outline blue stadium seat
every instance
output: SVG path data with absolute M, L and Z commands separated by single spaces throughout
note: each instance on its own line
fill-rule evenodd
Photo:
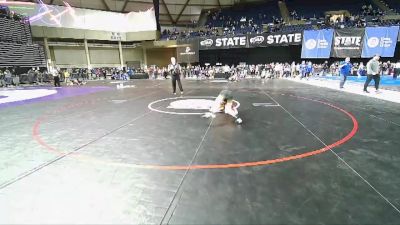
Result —
M 363 5 L 368 4 L 366 5 L 373 4 L 368 0 L 343 0 L 327 1 L 323 1 L 323 5 L 320 0 L 286 0 L 287 6 L 290 12 L 295 10 L 299 16 L 303 16 L 306 18 L 313 18 L 313 17 L 317 18 L 324 17 L 324 13 L 328 11 L 344 10 L 348 10 L 351 14 L 359 14 L 361 9 Z M 395 1 L 397 0 L 392 0 Z
M 384 0 L 390 8 L 396 10 L 394 11 L 400 12 L 400 1 L 398 0 Z

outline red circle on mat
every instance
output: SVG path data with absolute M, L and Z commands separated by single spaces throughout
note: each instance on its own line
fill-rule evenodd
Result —
M 210 164 L 188 165 L 142 165 L 123 163 L 118 163 L 101 160 L 88 156 L 80 155 L 75 152 L 70 156 L 75 156 L 84 161 L 94 163 L 99 163 L 116 166 L 121 166 L 134 168 L 166 170 L 181 170 L 204 169 L 223 169 L 232 168 L 249 167 L 267 165 L 279 163 L 308 157 L 320 154 L 339 146 L 350 140 L 357 132 L 359 127 L 357 119 L 349 112 L 339 107 L 329 103 L 304 97 L 294 96 L 299 99 L 312 101 L 326 105 L 343 113 L 350 118 L 353 124 L 352 130 L 347 135 L 341 139 L 320 149 L 313 150 L 308 152 L 290 156 L 267 160 L 238 163 L 226 164 Z M 47 144 L 40 136 L 40 126 L 46 118 L 42 117 L 37 119 L 33 127 L 32 134 L 34 139 L 42 146 L 48 150 L 60 154 L 67 154 Z M 78 107 L 85 104 L 76 104 L 65 107 L 65 105 L 62 110 L 56 111 L 59 112 L 66 111 L 66 110 Z

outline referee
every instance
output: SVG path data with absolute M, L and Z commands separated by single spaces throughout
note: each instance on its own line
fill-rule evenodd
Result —
M 180 65 L 176 63 L 176 61 L 175 57 L 171 57 L 171 64 L 168 65 L 168 70 L 171 76 L 172 80 L 172 82 L 173 94 L 176 95 L 176 82 L 178 82 L 179 88 L 181 92 L 181 95 L 183 95 L 183 90 L 180 78 L 181 73 L 181 69 Z
M 57 87 L 61 87 L 60 82 L 60 78 L 59 73 L 60 73 L 58 68 L 53 68 L 51 71 L 52 76 L 53 74 L 54 86 Z

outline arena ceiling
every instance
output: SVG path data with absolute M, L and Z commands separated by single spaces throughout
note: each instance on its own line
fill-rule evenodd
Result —
M 260 1 L 261 0 L 160 0 L 160 22 L 162 25 L 175 24 L 187 24 L 194 20 L 198 20 L 202 10 L 207 9 L 217 8 L 231 6 L 236 3 Z M 42 0 L 45 4 L 63 5 L 63 1 L 68 2 L 71 6 L 75 7 L 120 12 L 125 12 L 145 10 L 153 6 L 153 0 Z M 37 2 L 37 0 L 21 0 L 19 1 L 32 2 Z

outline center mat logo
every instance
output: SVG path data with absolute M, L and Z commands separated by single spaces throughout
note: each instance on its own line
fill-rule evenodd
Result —
M 162 99 L 149 103 L 148 108 L 153 111 L 166 114 L 177 115 L 203 115 L 208 112 L 213 105 L 216 97 L 210 96 L 192 96 L 190 97 L 179 97 Z M 233 99 L 233 107 L 237 109 L 240 107 L 240 103 Z
M 171 102 L 167 108 L 174 109 L 181 109 L 200 110 L 207 110 L 211 108 L 213 104 L 214 101 L 213 100 L 205 99 L 183 99 L 185 100 L 180 100 Z
M 8 90 L 0 91 L 0 104 L 14 102 L 23 101 L 38 98 L 45 97 L 51 95 L 57 94 L 57 90 L 41 89 L 35 89 L 31 90 Z

